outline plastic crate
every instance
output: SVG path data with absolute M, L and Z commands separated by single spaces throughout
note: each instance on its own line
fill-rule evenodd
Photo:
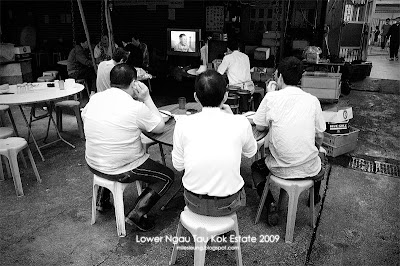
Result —
M 309 93 L 314 96 L 321 100 L 338 100 L 341 93 L 340 86 L 339 87 L 334 89 L 320 88 L 316 88 L 302 87 L 302 90 Z
M 337 73 L 317 72 L 304 72 L 302 76 L 301 82 L 301 86 L 305 88 L 316 88 L 320 89 L 324 88 L 329 89 L 336 89 L 340 88 L 341 73 Z
M 356 128 L 352 127 L 350 127 L 350 132 L 347 134 L 334 135 L 326 132 L 324 132 L 324 136 L 323 143 L 334 147 L 338 147 L 355 142 L 357 142 L 360 130 Z

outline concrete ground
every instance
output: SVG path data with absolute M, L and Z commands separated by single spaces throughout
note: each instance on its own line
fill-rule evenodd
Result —
M 43 150 L 45 161 L 41 161 L 36 151 L 34 157 L 43 182 L 37 183 L 31 168 L 20 167 L 25 197 L 16 197 L 12 179 L 8 178 L 0 184 L 0 265 L 168 265 L 173 243 L 166 241 L 159 243 L 149 242 L 140 243 L 140 237 L 169 236 L 175 235 L 179 214 L 184 206 L 183 198 L 180 192 L 164 212 L 160 210 L 161 205 L 179 186 L 179 175 L 169 193 L 160 200 L 149 214 L 156 220 L 156 229 L 145 234 L 128 225 L 126 238 L 117 237 L 114 213 L 98 214 L 96 224 L 90 225 L 91 210 L 92 176 L 86 166 L 84 156 L 85 142 L 78 137 L 77 126 L 73 116 L 64 114 L 64 137 L 75 145 L 75 150 L 60 142 Z M 293 244 L 284 243 L 286 210 L 282 211 L 280 223 L 272 228 L 265 223 L 265 212 L 258 224 L 253 225 L 259 199 L 255 191 L 251 189 L 250 159 L 243 158 L 241 171 L 246 183 L 247 207 L 238 212 L 239 228 L 242 236 L 256 237 L 256 243 L 242 243 L 243 265 L 399 265 L 400 235 L 399 191 L 400 178 L 364 172 L 337 165 L 335 160 L 330 160 L 332 167 L 321 188 L 322 202 L 317 208 L 319 221 L 314 232 L 309 225 L 306 192 L 301 195 L 299 202 Z M 350 154 L 355 156 L 368 155 L 383 160 L 387 159 L 398 160 L 400 156 L 400 107 L 400 88 L 394 79 L 385 81 L 390 90 L 385 92 L 377 88 L 379 84 L 372 76 L 363 81 L 355 83 L 350 94 L 339 99 L 339 106 L 353 106 L 354 116 L 350 124 L 360 130 L 357 148 Z M 235 265 L 234 251 L 206 251 L 206 265 Z M 180 250 L 176 265 L 193 265 L 193 251 Z M 158 106 L 176 102 L 177 96 L 166 96 L 155 88 L 154 98 Z M 130 185 L 124 195 L 125 211 L 131 207 L 136 196 L 135 187 Z M 26 130 L 18 109 L 13 107 L 13 113 L 22 136 L 26 136 Z M 33 128 L 38 137 L 44 135 L 45 121 L 39 121 Z M 157 146 L 152 146 L 149 151 L 152 159 L 161 160 Z M 268 235 L 280 240 L 273 243 L 260 243 Z M 172 168 L 170 148 L 166 148 L 168 166 Z M 330 108 L 330 104 L 324 104 L 323 109 Z M 213 247 L 218 248 L 220 244 L 212 243 Z M 274 188 L 273 192 L 276 197 L 278 191 Z M 185 229 L 184 236 L 190 235 Z M 31 144 L 31 151 L 36 149 Z

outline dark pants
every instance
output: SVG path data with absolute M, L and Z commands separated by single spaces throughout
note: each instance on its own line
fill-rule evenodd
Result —
M 214 197 L 206 195 L 199 195 L 185 189 L 184 191 L 184 195 L 186 206 L 192 211 L 196 213 L 201 215 L 212 216 L 225 216 L 233 213 L 237 211 L 241 207 L 246 205 L 246 196 L 244 188 L 242 188 L 236 193 L 232 195 L 225 197 Z
M 387 39 L 387 37 L 386 36 L 382 36 L 381 44 L 381 48 L 384 49 L 386 45 Z
M 173 182 L 174 178 L 174 174 L 172 170 L 165 166 L 148 158 L 143 164 L 136 168 L 124 173 L 117 175 L 110 175 L 102 173 L 90 167 L 89 168 L 91 172 L 101 177 L 109 180 L 116 181 L 123 183 L 131 183 L 137 181 L 142 181 L 148 184 L 148 187 L 157 193 L 161 198 L 171 186 Z M 109 200 L 110 190 L 103 188 L 99 188 L 99 196 L 97 201 L 100 205 Z
M 399 42 L 396 42 L 391 40 L 390 43 L 390 58 L 398 58 Z
M 92 91 L 97 92 L 96 81 L 96 74 L 93 68 L 94 67 L 87 67 L 71 73 L 68 73 L 68 74 L 70 78 L 74 78 L 75 80 L 80 79 L 84 79 L 87 81 L 90 91 Z

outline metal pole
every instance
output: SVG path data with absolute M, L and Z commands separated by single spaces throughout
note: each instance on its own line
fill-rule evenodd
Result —
M 90 42 L 90 38 L 89 33 L 86 22 L 85 16 L 83 10 L 82 3 L 81 5 L 81 0 L 77 0 L 82 21 L 84 28 L 85 33 L 89 48 L 92 59 L 92 61 L 91 59 L 96 75 L 97 73 L 97 67 L 95 63 L 93 50 Z

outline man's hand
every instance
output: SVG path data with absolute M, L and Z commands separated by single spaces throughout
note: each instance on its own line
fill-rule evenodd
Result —
M 277 90 L 278 88 L 278 84 L 274 81 L 269 81 L 268 85 L 267 86 L 267 92 L 271 92 Z
M 233 114 L 233 113 L 229 105 L 225 104 L 222 104 L 221 106 L 221 110 L 229 114 Z
M 136 96 L 139 101 L 144 102 L 150 98 L 149 90 L 147 86 L 143 83 L 139 81 L 134 81 L 134 85 L 133 89 Z

